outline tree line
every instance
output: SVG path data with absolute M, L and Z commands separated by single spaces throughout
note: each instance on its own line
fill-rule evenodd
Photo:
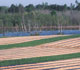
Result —
M 22 4 L 16 5 L 12 4 L 10 7 L 4 6 L 0 6 L 0 27 L 2 27 L 2 30 L 1 28 L 0 33 L 10 32 L 14 31 L 12 32 L 19 31 L 17 32 L 22 31 L 27 31 L 25 32 L 29 31 L 29 32 L 33 30 L 35 30 L 40 31 L 45 29 L 43 28 L 42 30 L 42 27 L 46 26 L 50 27 L 48 26 L 55 26 L 59 27 L 60 32 L 62 30 L 62 26 L 69 26 L 73 25 L 73 26 L 77 25 L 80 26 L 80 15 L 79 17 L 80 13 L 80 3 L 76 0 L 75 3 L 77 5 L 72 4 L 69 6 L 65 5 L 67 4 L 61 5 L 55 5 L 57 4 L 48 5 L 47 1 L 46 3 L 39 4 L 35 6 L 32 4 L 30 4 L 24 7 Z M 11 29 L 7 27 L 12 27 L 12 29 Z
M 7 13 L 18 13 L 20 10 L 20 8 L 24 9 L 26 12 L 30 12 L 36 10 L 41 10 L 41 9 L 45 10 L 45 9 L 49 10 L 62 11 L 67 10 L 65 9 L 69 10 L 73 9 L 71 10 L 80 10 L 80 4 L 77 0 L 75 1 L 76 7 L 75 5 L 71 3 L 70 7 L 69 5 L 68 7 L 67 4 L 61 5 L 54 4 L 48 5 L 48 3 L 47 2 L 40 4 L 39 4 L 35 6 L 32 4 L 30 4 L 24 7 L 22 4 L 16 5 L 13 4 L 9 7 L 4 6 L 0 6 L 0 12 L 4 12 L 3 11 Z

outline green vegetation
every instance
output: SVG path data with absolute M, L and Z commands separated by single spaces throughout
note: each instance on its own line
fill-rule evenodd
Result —
M 35 31 L 50 30 L 58 30 L 62 31 L 63 29 L 65 30 L 70 29 L 74 29 L 76 30 L 77 29 L 78 31 L 79 27 L 75 28 L 75 26 L 80 26 L 80 11 L 79 13 L 80 9 L 80 3 L 76 0 L 75 5 L 76 3 L 75 7 L 74 4 L 72 4 L 69 6 L 65 5 L 67 4 L 62 5 L 58 5 L 54 4 L 48 5 L 48 3 L 45 3 L 39 4 L 35 6 L 32 4 L 30 4 L 24 7 L 23 5 L 19 4 L 20 5 L 15 5 L 13 4 L 9 7 L 4 6 L 0 6 L 0 33 L 3 33 L 3 36 L 5 36 L 5 33 L 8 32 L 24 32 L 22 31 L 28 32 Z M 74 26 L 72 27 L 65 28 L 68 26 Z M 63 27 L 64 26 L 66 27 Z
M 63 60 L 75 58 L 80 58 L 80 53 L 75 53 L 71 54 L 67 54 L 63 55 L 51 56 L 40 57 L 30 58 L 22 59 L 10 60 L 0 61 L 0 66 L 10 66 L 15 65 L 28 64 L 36 63 L 45 62 L 52 61 Z
M 52 38 L 44 39 L 38 40 L 27 42 L 15 44 L 4 45 L 0 45 L 0 49 L 6 49 L 13 48 L 24 47 L 35 46 L 47 43 L 53 42 L 66 39 L 75 38 L 80 37 L 80 35 L 72 35 L 68 36 L 64 36 Z

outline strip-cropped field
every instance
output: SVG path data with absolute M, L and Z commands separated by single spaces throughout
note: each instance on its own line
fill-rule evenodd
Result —
M 60 55 L 65 54 L 76 53 L 80 52 L 80 49 L 66 48 L 56 48 L 54 45 L 53 47 L 49 46 L 47 48 L 43 46 L 44 47 L 40 46 L 42 47 L 36 47 L 38 46 L 34 47 L 29 47 L 19 48 L 15 48 L 3 50 L 0 50 L 0 61 L 7 60 L 20 59 L 25 58 L 29 58 L 38 57 L 47 56 Z
M 55 42 L 53 42 L 45 44 L 44 44 L 37 47 L 49 47 L 52 48 L 50 47 L 62 48 L 62 47 L 70 49 L 71 48 L 77 48 L 75 49 L 80 48 L 80 38 L 73 38 L 71 39 L 62 40 Z
M 48 62 L 52 61 L 53 62 L 53 61 L 62 60 L 77 58 L 79 59 L 80 57 L 80 48 L 79 50 L 80 44 L 80 35 L 70 35 L 72 36 L 67 36 L 59 37 L 44 39 L 32 41 L 23 43 L 16 44 L 4 45 L 0 45 L 0 50 L 1 48 L 0 53 L 0 67 L 1 65 L 0 69 L 4 68 L 3 69 L 3 70 L 7 68 L 1 66 L 12 66 L 14 67 L 14 65 L 22 65 L 21 68 L 23 65 L 23 68 L 21 69 L 27 70 L 26 66 L 25 68 L 24 65 L 24 64 L 26 65 L 35 63 Z M 52 69 L 52 70 L 55 69 L 55 68 L 59 70 L 61 67 L 56 68 L 55 66 L 54 67 L 53 69 L 53 63 L 51 66 L 49 65 L 48 67 L 42 66 L 38 67 L 40 66 L 37 67 L 40 69 L 41 67 L 45 70 L 46 69 Z M 72 64 L 68 66 L 65 65 L 65 63 L 62 67 L 64 68 L 67 67 L 71 67 L 70 66 L 74 68 L 78 67 L 78 69 L 80 64 L 72 63 L 74 64 Z M 38 69 L 34 68 L 36 67 L 34 66 L 27 69 L 29 69 L 38 70 Z M 6 69 L 11 69 L 9 68 L 8 68 Z M 14 68 L 12 69 L 15 70 Z M 16 66 L 15 68 L 17 68 Z M 34 46 L 36 47 L 33 47 Z
M 80 46 L 80 38 L 75 38 L 71 39 L 63 40 L 60 41 L 49 43 L 37 46 L 33 47 L 28 47 L 16 48 L 8 49 L 0 50 L 0 61 L 7 60 L 18 59 L 27 58 L 38 57 L 47 56 L 60 55 L 65 54 L 76 53 L 80 52 L 80 48 L 79 50 Z
M 4 38 L 0 38 L 0 45 L 15 44 L 18 43 L 27 42 L 35 40 L 45 39 L 46 38 L 50 38 L 55 37 L 62 36 L 64 35 L 49 35 L 47 36 L 31 36 L 19 37 L 12 37 Z
M 45 62 L 41 63 L 29 64 L 19 65 L 13 66 L 1 67 L 0 69 L 3 70 L 69 70 L 67 69 L 72 70 L 80 70 L 80 58 L 76 58 L 78 59 L 73 59 L 63 60 L 57 61 Z
M 75 58 L 80 58 L 80 53 L 75 53 L 71 54 L 67 54 L 63 55 L 49 56 L 40 57 L 30 58 L 23 59 L 11 60 L 0 61 L 0 65 L 1 67 L 4 66 L 10 66 L 14 65 L 12 66 L 16 65 L 29 64 L 37 63 L 44 62 L 52 61 L 63 60 Z
M 64 36 L 58 37 L 53 38 L 55 37 L 51 38 L 50 38 L 38 40 L 27 42 L 15 44 L 4 45 L 0 45 L 0 49 L 6 49 L 19 47 L 24 47 L 35 46 L 48 43 L 57 41 L 62 40 L 73 38 L 75 38 L 80 37 L 80 35 L 72 35 L 68 36 Z

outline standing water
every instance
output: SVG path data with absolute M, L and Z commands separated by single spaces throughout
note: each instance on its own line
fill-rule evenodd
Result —
M 59 34 L 59 31 L 57 30 L 51 31 L 53 30 L 49 31 L 38 31 L 26 32 L 9 32 L 5 33 L 5 36 L 27 36 L 36 35 L 37 32 L 37 35 L 55 35 Z M 62 34 L 66 35 L 73 34 L 80 34 L 80 30 L 64 30 L 63 29 Z M 4 36 L 2 35 L 4 34 L 0 34 L 0 37 Z

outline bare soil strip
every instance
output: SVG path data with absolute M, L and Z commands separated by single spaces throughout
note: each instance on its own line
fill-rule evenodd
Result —
M 0 51 L 0 61 L 7 60 L 19 59 L 24 58 L 40 57 L 45 56 L 49 56 L 58 55 L 67 54 L 76 53 L 80 52 L 80 48 L 79 50 L 80 44 L 80 38 L 76 38 L 72 39 L 64 40 L 60 41 L 47 44 L 39 45 L 41 46 L 30 47 L 16 48 L 1 50 Z
M 17 69 L 22 70 L 48 70 L 46 69 L 51 70 L 62 70 L 73 69 L 77 70 L 75 69 L 80 69 L 80 58 L 75 59 L 63 60 L 58 61 L 46 62 L 42 63 L 30 64 L 18 65 L 14 66 L 0 67 L 1 70 L 19 70 Z
M 58 37 L 58 36 L 62 36 L 62 35 L 49 35 L 49 36 L 26 36 L 26 37 L 10 37 L 10 38 L 0 38 L 0 45 L 15 44 L 15 43 L 22 43 L 23 42 L 33 41 L 33 40 L 40 40 L 40 39 L 51 38 L 51 37 Z M 64 35 L 63 36 L 64 36 Z
M 74 38 L 72 39 L 62 40 L 55 42 L 44 44 L 37 47 L 49 47 L 62 48 L 60 47 L 69 48 L 80 48 L 80 38 Z

